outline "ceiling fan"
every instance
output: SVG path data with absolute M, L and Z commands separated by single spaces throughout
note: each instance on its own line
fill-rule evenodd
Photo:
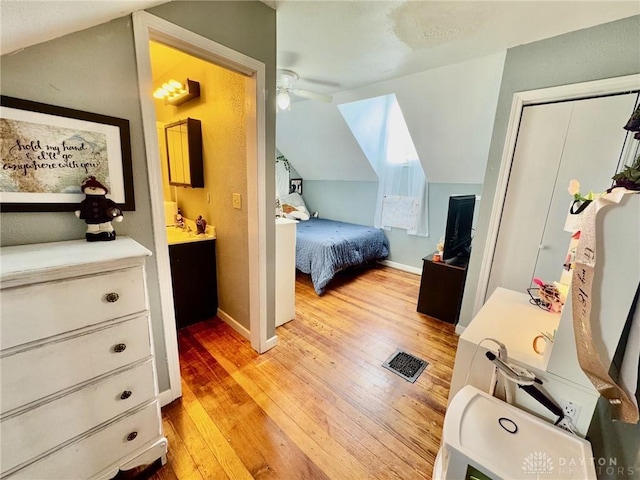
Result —
M 299 77 L 296 73 L 290 70 L 280 69 L 278 73 L 276 102 L 280 110 L 285 110 L 289 109 L 291 102 L 291 96 L 293 96 L 326 102 L 328 103 L 332 101 L 332 96 L 321 94 L 316 92 L 295 88 L 294 86 Z

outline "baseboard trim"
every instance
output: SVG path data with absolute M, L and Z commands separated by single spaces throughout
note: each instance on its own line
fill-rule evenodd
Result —
M 265 352 L 275 347 L 278 343 L 278 339 L 277 335 L 275 335 L 268 339 L 267 340 L 265 346 Z
M 386 260 L 380 260 L 379 263 L 386 266 L 399 270 L 418 275 L 421 275 L 422 271 L 420 268 L 415 267 Z
M 250 332 L 249 330 L 239 323 L 224 311 L 218 308 L 217 316 L 238 333 L 250 342 L 251 341 Z
M 461 334 L 465 331 L 466 327 L 458 324 L 455 328 L 455 333 L 458 335 L 463 335 Z
M 170 389 L 169 389 L 161 392 L 160 392 L 159 396 L 160 406 L 163 407 L 171 403 L 174 399 L 172 393 Z

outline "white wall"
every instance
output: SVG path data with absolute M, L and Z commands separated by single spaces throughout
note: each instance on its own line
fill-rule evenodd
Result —
M 336 105 L 313 101 L 304 101 L 293 104 L 290 111 L 278 111 L 276 118 L 276 146 L 305 180 L 339 180 L 362 181 L 377 181 L 376 175 L 340 113 Z
M 442 183 L 482 183 L 488 154 L 506 51 L 496 54 L 346 91 L 335 95 L 332 104 L 310 101 L 294 103 L 289 111 L 277 112 L 276 146 L 306 180 L 377 181 L 376 175 L 339 112 L 336 105 L 388 94 L 395 93 L 429 182 Z

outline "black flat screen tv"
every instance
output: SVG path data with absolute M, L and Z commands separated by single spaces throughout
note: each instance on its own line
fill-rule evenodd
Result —
M 443 259 L 446 263 L 456 265 L 467 265 L 471 250 L 472 232 L 473 219 L 475 204 L 475 195 L 460 195 L 458 196 L 450 196 L 444 242 Z

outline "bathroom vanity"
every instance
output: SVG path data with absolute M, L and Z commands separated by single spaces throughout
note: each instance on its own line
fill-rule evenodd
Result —
M 190 235 L 186 232 L 180 232 L 169 235 L 169 250 L 173 289 L 174 305 L 177 328 L 182 328 L 197 322 L 214 317 L 217 313 L 218 304 L 216 262 L 216 238 L 212 235 Z M 168 227 L 172 229 L 177 231 L 176 227 Z

